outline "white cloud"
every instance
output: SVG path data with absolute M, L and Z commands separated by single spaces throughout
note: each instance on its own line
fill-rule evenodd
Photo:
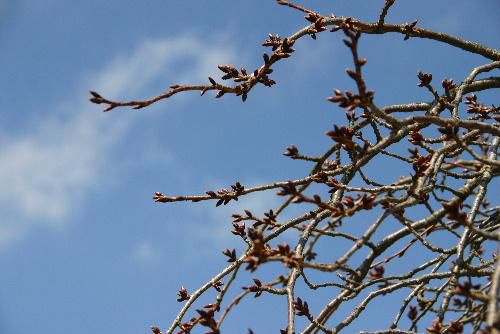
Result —
M 154 244 L 150 241 L 143 240 L 137 243 L 133 249 L 131 255 L 133 260 L 142 264 L 152 264 L 157 262 L 161 260 L 163 253 L 164 255 L 164 250 Z
M 247 247 L 241 238 L 232 234 L 232 213 L 243 214 L 245 209 L 249 210 L 256 216 L 262 217 L 271 209 L 275 211 L 286 199 L 276 195 L 276 189 L 263 192 L 257 192 L 240 197 L 238 201 L 231 201 L 225 206 L 215 207 L 215 202 L 204 202 L 191 206 L 189 210 L 191 215 L 180 224 L 167 224 L 167 228 L 179 235 L 189 236 L 183 239 L 182 246 L 172 250 L 179 257 L 179 261 L 187 261 L 193 263 L 203 262 L 210 258 L 220 258 L 222 250 L 226 248 L 236 248 L 238 252 Z M 303 214 L 302 210 L 292 205 L 278 217 L 278 222 L 283 223 L 298 215 Z M 274 242 L 287 242 L 294 246 L 298 239 L 299 232 L 285 234 Z M 229 183 L 220 180 L 208 182 L 206 189 L 217 189 Z M 242 180 L 243 185 L 252 187 L 269 183 L 261 180 Z M 200 248 L 207 250 L 200 256 Z M 247 222 L 245 226 L 250 227 L 251 223 Z
M 244 214 L 244 210 L 249 210 L 256 216 L 263 217 L 270 209 L 275 210 L 282 204 L 284 199 L 276 195 L 274 189 L 269 191 L 253 193 L 240 197 L 238 201 L 231 201 L 225 206 L 215 207 L 215 202 L 212 202 L 210 206 L 194 207 L 194 211 L 199 220 L 185 225 L 187 232 L 192 238 L 194 243 L 208 241 L 215 246 L 219 248 L 233 247 L 236 245 L 241 244 L 241 240 L 230 232 L 232 229 L 232 214 Z M 243 184 L 249 187 L 266 184 L 266 182 L 254 181 L 250 181 Z M 217 184 L 223 185 L 219 183 L 211 182 L 212 189 Z M 286 217 L 280 216 L 280 219 L 287 219 Z M 251 226 L 248 222 L 246 225 Z
M 41 116 L 31 124 L 23 134 L 12 133 L 0 128 L 2 143 L 0 147 L 0 183 L 2 187 L 0 194 L 0 249 L 18 240 L 35 227 L 53 227 L 64 226 L 71 214 L 83 202 L 88 191 L 106 182 L 98 178 L 103 167 L 113 168 L 113 152 L 131 126 L 130 118 L 123 114 L 118 117 L 105 117 L 81 95 L 91 87 L 110 98 L 126 98 L 134 94 L 145 94 L 159 78 L 195 82 L 206 79 L 208 68 L 215 68 L 217 63 L 228 60 L 237 53 L 220 42 L 210 42 L 189 36 L 181 36 L 176 38 L 147 40 L 130 53 L 120 55 L 108 64 L 99 74 L 88 77 L 79 93 L 57 106 L 40 106 Z M 189 70 L 180 74 L 177 64 L 184 64 Z
M 295 82 L 302 87 L 305 78 L 310 77 L 312 73 L 320 73 L 324 72 L 325 60 L 330 62 L 335 61 L 331 55 L 338 53 L 337 46 L 326 39 L 329 37 L 320 35 L 317 41 L 311 39 L 306 36 L 301 39 L 297 42 L 299 46 L 297 46 L 298 51 L 290 58 L 289 58 L 287 66 L 293 70 L 286 73 L 287 79 L 290 79 L 290 81 Z

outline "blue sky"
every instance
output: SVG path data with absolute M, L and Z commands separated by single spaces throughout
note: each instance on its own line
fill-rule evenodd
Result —
M 120 99 L 152 97 L 173 84 L 206 82 L 208 76 L 220 77 L 216 65 L 226 63 L 251 69 L 260 64 L 264 48 L 260 46 L 269 32 L 287 36 L 306 24 L 301 14 L 268 1 L 122 1 L 4 0 L 0 2 L 0 254 L 0 333 L 8 333 L 147 333 L 149 325 L 168 326 L 179 308 L 175 294 L 181 285 L 193 290 L 226 264 L 221 249 L 241 246 L 230 234 L 230 214 L 248 207 L 262 213 L 280 203 L 272 194 L 255 195 L 235 205 L 216 209 L 210 203 L 161 205 L 150 200 L 156 190 L 172 195 L 201 193 L 239 182 L 247 186 L 299 177 L 307 173 L 307 164 L 290 161 L 280 155 L 289 144 L 298 144 L 302 151 L 317 155 L 329 147 L 330 140 L 323 134 L 335 123 L 344 123 L 344 114 L 326 101 L 334 88 L 348 89 L 353 86 L 343 71 L 352 64 L 339 34 L 320 34 L 317 41 L 303 39 L 296 46 L 294 57 L 277 65 L 272 77 L 279 83 L 270 89 L 257 87 L 244 105 L 232 95 L 219 99 L 187 93 L 138 112 L 122 109 L 105 114 L 88 102 L 88 90 L 96 90 L 107 97 Z M 433 43 L 393 36 L 369 36 L 362 39 L 361 52 L 369 61 L 366 70 L 368 85 L 376 90 L 380 105 L 430 99 L 423 90 L 416 87 L 418 69 L 433 73 L 438 80 L 451 77 L 460 82 L 472 67 L 486 63 L 485 59 Z M 426 1 L 396 3 L 386 21 L 400 23 L 419 19 L 419 25 L 474 40 L 496 48 L 500 47 L 500 5 L 497 0 L 469 1 Z M 375 20 L 384 1 L 349 1 L 316 1 L 315 10 Z M 247 326 L 259 333 L 274 332 L 283 325 L 270 322 L 257 324 L 242 316 L 228 323 L 228 331 L 242 334 Z M 252 303 L 243 306 L 257 312 Z M 272 309 L 259 306 L 260 313 Z

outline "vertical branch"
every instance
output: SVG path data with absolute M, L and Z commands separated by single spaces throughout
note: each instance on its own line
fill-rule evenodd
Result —
M 500 312 L 499 307 L 500 285 L 500 247 L 497 247 L 497 259 L 494 273 L 491 278 L 491 285 L 489 295 L 488 308 L 487 319 L 487 323 L 492 329 L 491 334 L 500 334 Z M 500 232 L 496 233 L 500 234 Z
M 384 25 L 385 21 L 385 17 L 387 16 L 389 9 L 395 2 L 395 0 L 386 0 L 386 1 L 382 10 L 379 16 L 379 19 L 377 23 L 377 28 L 379 29 Z

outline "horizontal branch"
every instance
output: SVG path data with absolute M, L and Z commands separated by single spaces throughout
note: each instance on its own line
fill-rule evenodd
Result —
M 184 91 L 199 91 L 203 94 L 209 90 L 218 90 L 216 97 L 221 97 L 226 93 L 230 93 L 243 96 L 244 101 L 248 93 L 257 83 L 263 83 L 268 86 L 270 86 L 275 83 L 266 76 L 272 72 L 271 66 L 278 61 L 289 57 L 294 50 L 290 48 L 297 40 L 306 35 L 314 34 L 319 24 L 320 27 L 350 25 L 354 29 L 367 34 L 383 34 L 391 32 L 399 33 L 411 37 L 415 37 L 436 40 L 485 57 L 492 60 L 500 60 L 500 51 L 495 49 L 484 46 L 478 43 L 465 40 L 446 34 L 425 29 L 406 24 L 392 24 L 368 23 L 349 17 L 330 17 L 318 16 L 318 21 L 301 29 L 292 35 L 284 39 L 281 43 L 280 47 L 276 49 L 270 58 L 267 54 L 264 56 L 265 63 L 249 75 L 239 75 L 237 82 L 243 82 L 233 87 L 219 84 L 209 77 L 211 85 L 177 85 L 171 86 L 171 89 L 162 94 L 147 100 L 134 100 L 123 102 L 115 101 L 102 97 L 99 93 L 91 91 L 92 98 L 89 100 L 96 104 L 106 104 L 105 112 L 115 108 L 128 106 L 134 109 L 141 109 L 162 100 Z M 281 4 L 291 4 L 287 1 L 281 1 Z

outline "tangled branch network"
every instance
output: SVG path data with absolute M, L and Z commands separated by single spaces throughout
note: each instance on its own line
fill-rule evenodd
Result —
M 232 216 L 232 233 L 242 239 L 246 249 L 238 255 L 235 249 L 223 250 L 230 264 L 195 291 L 179 290 L 178 301 L 184 304 L 168 329 L 152 328 L 153 333 L 193 333 L 202 328 L 213 334 L 223 333 L 225 319 L 238 310 L 237 305 L 245 297 L 272 294 L 287 300 L 282 333 L 354 333 L 348 329 L 378 299 L 396 298 L 393 321 L 370 333 L 500 333 L 499 300 L 500 258 L 497 254 L 500 220 L 500 206 L 487 200 L 488 188 L 500 171 L 500 163 L 497 158 L 500 132 L 499 108 L 481 103 L 478 94 L 500 88 L 500 76 L 486 76 L 500 69 L 500 51 L 483 45 L 419 27 L 416 21 L 405 24 L 386 24 L 385 18 L 395 0 L 386 0 L 376 23 L 368 23 L 349 17 L 326 16 L 286 0 L 277 0 L 278 4 L 303 12 L 308 24 L 287 38 L 272 33 L 262 45 L 272 50 L 263 55 L 263 64 L 252 71 L 230 65 L 220 65 L 223 83 L 209 77 L 206 85 L 172 85 L 168 91 L 151 99 L 140 101 L 112 101 L 92 91 L 91 102 L 104 105 L 106 111 L 126 106 L 141 109 L 185 91 L 216 92 L 216 99 L 232 93 L 245 101 L 256 85 L 273 86 L 273 65 L 294 55 L 294 42 L 307 36 L 314 38 L 325 31 L 343 35 L 344 43 L 352 55 L 353 68 L 346 71 L 357 87 L 353 92 L 336 89 L 329 101 L 345 111 L 347 122 L 343 125 L 336 125 L 326 133 L 333 143 L 321 156 L 304 156 L 294 144 L 283 153 L 292 159 L 309 161 L 313 166 L 307 176 L 296 180 L 283 180 L 270 184 L 248 188 L 237 182 L 229 188 L 192 196 L 171 196 L 158 192 L 154 194 L 154 200 L 162 203 L 184 201 L 213 201 L 219 206 L 255 192 L 273 191 L 283 199 L 281 206 L 260 216 L 247 210 Z M 385 106 L 378 105 L 373 91 L 368 88 L 362 72 L 367 62 L 359 53 L 358 46 L 363 35 L 399 33 L 406 40 L 416 38 L 428 39 L 484 57 L 484 65 L 471 69 L 469 75 L 460 82 L 447 79 L 436 85 L 431 74 L 419 72 L 417 85 L 429 92 L 429 101 Z M 365 172 L 381 156 L 407 167 L 392 183 L 381 184 Z M 252 272 L 277 261 L 284 265 L 273 280 L 266 281 L 256 278 L 241 291 L 233 288 L 243 269 Z M 423 255 L 409 260 L 413 268 L 403 271 L 396 263 L 416 249 Z M 283 213 L 292 206 L 304 208 L 303 214 L 289 220 L 283 220 Z M 216 297 L 211 304 L 198 307 L 200 296 L 216 289 Z M 321 304 L 306 302 L 322 291 L 334 297 Z M 277 243 L 278 238 L 292 232 L 300 234 L 295 243 Z M 340 244 L 348 244 L 344 252 L 332 251 L 324 255 L 324 249 L 335 249 Z M 403 151 L 395 146 L 402 141 L 408 147 Z M 383 234 L 388 224 L 396 229 Z M 359 231 L 359 221 L 364 221 L 363 230 Z M 313 194 L 310 188 L 321 189 Z

